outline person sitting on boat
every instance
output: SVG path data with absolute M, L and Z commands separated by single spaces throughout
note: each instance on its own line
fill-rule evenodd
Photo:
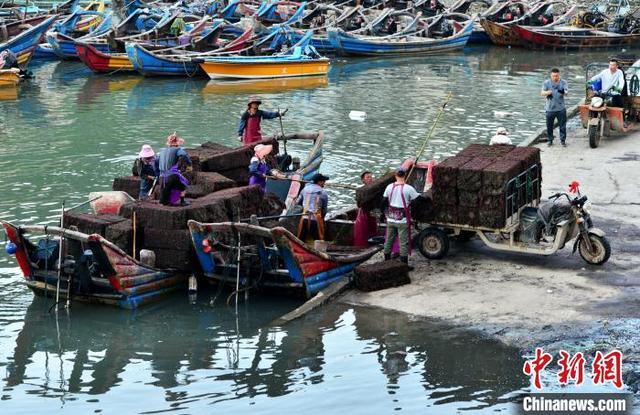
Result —
M 151 146 L 145 143 L 142 147 L 135 165 L 137 176 L 140 177 L 139 196 L 139 200 L 144 200 L 149 198 L 149 194 L 152 189 L 157 176 L 155 168 L 155 153 Z
M 623 71 L 619 69 L 619 63 L 617 59 L 610 59 L 609 64 L 609 68 L 602 71 L 590 79 L 588 83 L 590 89 L 595 93 L 611 94 L 611 106 L 616 107 L 624 107 L 622 95 L 625 85 L 625 79 Z M 600 90 L 597 90 L 598 82 L 600 85 Z
M 554 21 L 554 18 L 552 6 L 549 6 L 545 11 L 545 12 L 540 15 L 539 15 L 538 19 L 539 25 L 544 26 L 550 24 Z
M 177 37 L 184 33 L 186 29 L 186 24 L 183 17 L 184 17 L 184 13 L 180 13 L 174 20 L 169 29 L 168 33 L 172 36 Z
M 359 247 L 364 247 L 368 246 L 368 240 L 372 237 L 376 236 L 378 232 L 378 223 L 377 216 L 374 211 L 370 211 L 362 208 L 358 208 L 355 223 L 354 221 L 353 240 L 353 245 Z M 364 186 L 370 185 L 374 179 L 372 173 L 369 171 L 363 171 L 360 176 L 361 181 Z
M 509 138 L 509 134 L 506 128 L 502 127 L 499 127 L 496 131 L 495 135 L 492 137 L 489 144 L 492 145 L 511 145 L 512 143 L 511 139 Z
M 328 195 L 324 189 L 325 183 L 330 178 L 317 172 L 312 178 L 312 183 L 304 186 L 297 199 L 296 203 L 303 206 L 303 214 L 301 217 L 298 228 L 298 238 L 304 242 L 308 239 L 315 240 L 324 240 L 325 231 L 324 218 L 327 212 L 328 202 Z
M 271 153 L 273 146 L 271 145 L 257 144 L 254 148 L 255 155 L 251 158 L 249 168 L 250 175 L 249 184 L 250 186 L 255 185 L 259 185 L 264 192 L 266 189 L 266 178 L 270 171 L 270 169 L 266 162 L 266 156 Z
M 421 195 L 410 185 L 405 183 L 405 178 L 408 171 L 402 167 L 395 172 L 395 182 L 388 185 L 383 194 L 383 206 L 385 213 L 387 224 L 387 229 L 384 247 L 384 256 L 385 260 L 391 259 L 392 250 L 396 237 L 398 237 L 400 260 L 408 265 L 408 259 L 410 247 L 411 227 L 411 214 L 410 203 Z
M 174 132 L 168 136 L 165 148 L 159 153 L 155 162 L 161 188 L 160 199 L 160 203 L 164 205 L 181 205 L 183 206 L 188 204 L 184 199 L 185 192 L 189 182 L 182 174 L 181 170 L 186 169 L 186 166 L 191 166 L 192 163 L 187 153 L 182 146 L 185 141 Z
M 238 138 L 245 146 L 262 140 L 261 129 L 261 119 L 273 119 L 286 114 L 287 110 L 283 111 L 282 113 L 278 111 L 269 111 L 258 109 L 262 101 L 257 97 L 252 97 L 248 99 L 247 110 L 242 114 L 238 129 Z

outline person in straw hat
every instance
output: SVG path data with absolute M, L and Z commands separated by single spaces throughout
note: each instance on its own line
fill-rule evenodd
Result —
M 238 129 L 238 139 L 246 146 L 262 140 L 261 127 L 261 119 L 273 119 L 285 115 L 287 109 L 282 112 L 276 111 L 259 110 L 259 106 L 262 102 L 260 98 L 254 96 L 249 98 L 247 105 L 247 110 L 242 113 Z
M 153 185 L 153 183 L 157 176 L 156 171 L 154 167 L 155 163 L 155 153 L 151 146 L 145 143 L 139 153 L 139 157 L 136 163 L 137 174 L 140 178 L 139 193 L 139 199 L 144 200 L 148 198 Z
M 167 137 L 166 143 L 167 147 L 160 152 L 156 161 L 156 170 L 158 173 L 161 191 L 160 196 L 160 203 L 166 205 L 186 205 L 188 204 L 184 199 L 186 188 L 190 182 L 183 176 L 181 171 L 192 164 L 192 163 L 187 153 L 182 146 L 186 142 L 174 132 Z
M 505 127 L 499 127 L 496 131 L 495 135 L 491 138 L 490 143 L 490 145 L 511 145 L 512 143 L 511 139 L 509 138 L 509 134 Z
M 266 162 L 266 156 L 271 153 L 273 146 L 269 145 L 259 144 L 254 147 L 255 154 L 250 161 L 249 170 L 250 174 L 249 185 L 259 185 L 264 192 L 266 189 L 266 176 L 269 175 L 270 169 Z

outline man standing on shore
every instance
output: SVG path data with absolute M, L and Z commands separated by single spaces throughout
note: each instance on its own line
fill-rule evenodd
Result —
M 550 73 L 550 79 L 544 81 L 542 88 L 541 95 L 546 98 L 545 106 L 548 146 L 553 146 L 553 137 L 554 122 L 557 118 L 560 134 L 560 140 L 563 147 L 566 147 L 566 123 L 567 119 L 566 108 L 564 98 L 568 92 L 568 85 L 566 81 L 561 79 L 559 69 L 553 68 Z

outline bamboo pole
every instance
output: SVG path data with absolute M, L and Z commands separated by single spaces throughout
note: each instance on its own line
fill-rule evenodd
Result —
M 407 181 L 409 178 L 420 158 L 423 154 L 432 135 L 435 130 L 435 128 L 444 112 L 444 111 L 452 96 L 452 92 L 450 91 L 447 96 L 445 101 L 439 111 L 431 127 L 431 128 L 420 149 L 409 172 L 406 177 Z

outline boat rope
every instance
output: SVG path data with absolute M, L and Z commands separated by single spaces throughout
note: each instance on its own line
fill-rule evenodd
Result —
M 436 117 L 418 153 L 417 154 L 415 159 L 409 172 L 406 177 L 408 179 L 411 175 L 414 169 L 420 158 L 423 154 L 432 135 L 435 130 L 435 128 L 443 114 L 446 107 L 450 100 L 452 96 L 452 92 L 450 91 L 447 96 L 444 102 L 436 116 Z

